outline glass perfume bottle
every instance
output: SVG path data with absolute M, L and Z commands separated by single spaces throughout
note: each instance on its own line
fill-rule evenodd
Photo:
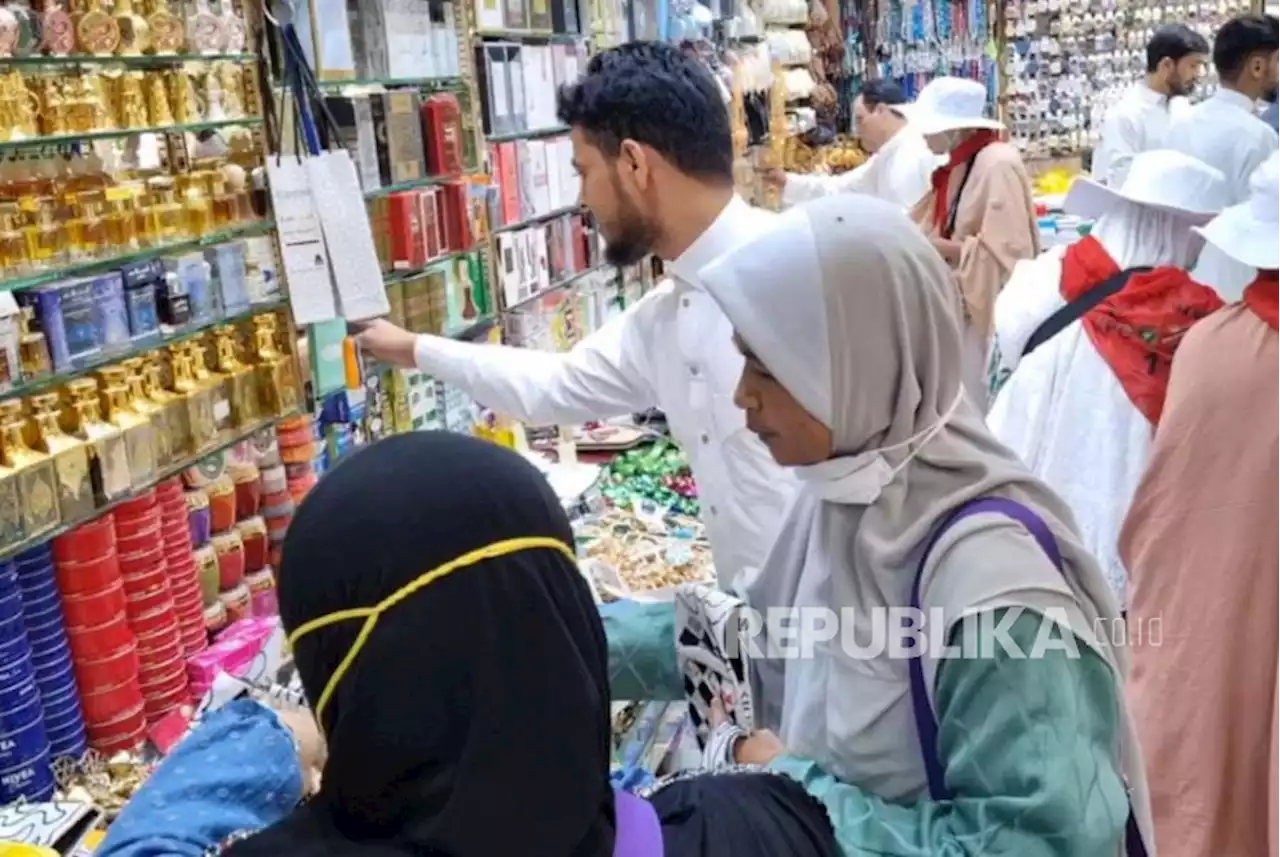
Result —
M 137 229 L 137 220 L 133 205 L 133 193 L 126 190 L 114 188 L 107 195 L 107 210 L 104 216 L 107 244 L 111 252 L 118 253 L 139 249 L 140 245 Z
M 164 422 L 168 431 L 170 456 L 175 462 L 188 457 L 196 451 L 192 447 L 186 401 L 179 395 L 166 388 L 164 384 L 165 368 L 161 352 L 153 352 L 145 362 L 143 369 L 144 389 L 148 398 L 162 407 L 165 414 Z
M 213 231 L 214 225 L 213 211 L 211 201 L 205 193 L 202 182 L 193 177 L 183 195 L 182 200 L 187 219 L 186 230 L 187 234 L 196 238 L 200 238 Z
M 225 384 L 231 412 L 230 425 L 238 429 L 248 426 L 260 418 L 257 386 L 252 368 L 239 360 L 236 328 L 230 325 L 224 325 L 214 329 L 216 370 L 225 376 Z
M 187 236 L 186 227 L 187 220 L 184 208 L 175 198 L 174 181 L 169 178 L 153 178 L 147 183 L 152 196 L 149 218 L 154 225 L 156 240 L 161 243 L 181 240 Z
M 88 0 L 86 11 L 76 23 L 76 39 L 78 48 L 85 53 L 101 56 L 112 55 L 120 47 L 121 35 L 117 21 L 110 15 L 102 10 L 100 0 Z
M 137 13 L 134 8 L 133 0 L 114 0 L 114 17 L 120 33 L 118 53 L 125 56 L 136 56 L 145 53 L 151 45 L 150 28 L 147 20 Z
M 200 339 L 188 342 L 192 365 L 192 371 L 195 381 L 210 392 L 215 427 L 219 435 L 231 429 L 231 404 L 224 373 L 209 370 L 208 349 Z
M 22 402 L 16 399 L 0 402 L 0 463 L 15 472 L 23 531 L 26 538 L 37 538 L 57 526 L 61 521 L 56 492 L 53 461 L 48 455 L 29 448 L 23 434 Z
M 276 343 L 276 318 L 269 313 L 253 317 L 255 348 L 258 368 L 261 409 L 263 416 L 282 416 L 299 406 L 299 392 L 294 361 L 291 355 L 280 351 Z
M 24 383 L 46 377 L 52 373 L 51 357 L 47 340 L 43 332 L 33 329 L 35 318 L 34 307 L 24 306 L 20 309 L 19 322 L 20 327 L 19 338 L 19 353 Z
M 212 390 L 195 379 L 192 356 L 185 345 L 170 346 L 173 380 L 173 391 L 182 398 L 186 406 L 186 423 L 192 454 L 197 454 L 215 443 L 219 439 L 214 419 Z
M 106 234 L 106 222 L 102 216 L 103 197 L 100 192 L 81 194 L 68 201 L 68 207 L 72 213 L 68 228 L 73 257 L 82 260 L 90 260 L 104 255 L 109 247 Z
M 213 210 L 213 219 L 215 228 L 222 228 L 236 223 L 240 217 L 240 200 L 237 194 L 227 191 L 227 183 L 221 170 L 215 169 L 208 171 L 209 187 Z
M 123 368 L 114 366 L 100 370 L 100 397 L 103 408 L 103 415 L 106 420 L 119 428 L 124 437 L 129 462 L 131 483 L 135 490 L 142 488 L 153 479 L 156 471 L 154 425 L 146 416 L 133 409 L 127 385 L 127 372 Z
M 185 45 L 185 29 L 180 18 L 170 11 L 167 0 L 152 0 L 150 13 L 147 18 L 150 32 L 152 48 L 155 54 L 171 54 L 181 52 Z
M 93 513 L 96 507 L 93 486 L 90 476 L 90 455 L 88 446 L 81 440 L 65 433 L 59 425 L 59 396 L 55 391 L 31 396 L 29 402 L 32 414 L 28 427 L 28 439 L 31 447 L 48 455 L 53 463 L 61 520 L 69 522 L 84 519 Z
M 26 238 L 18 226 L 22 216 L 16 204 L 0 206 L 0 268 L 6 275 L 26 273 L 29 269 L 29 258 Z
M 130 408 L 149 419 L 154 427 L 153 439 L 155 451 L 155 462 L 158 467 L 165 467 L 174 462 L 171 429 L 169 425 L 169 412 L 162 404 L 149 396 L 146 383 L 144 362 L 141 357 L 133 357 L 122 361 L 121 365 L 125 371 L 128 384 Z
M 97 505 L 104 505 L 126 496 L 130 490 L 131 480 L 128 456 L 124 438 L 118 428 L 102 419 L 96 381 L 90 378 L 80 378 L 66 384 L 61 423 L 64 430 L 87 443 L 90 451 L 90 473 Z
M 43 200 L 34 223 L 25 228 L 29 258 L 33 267 L 39 269 L 45 269 L 67 262 L 69 255 L 69 246 L 68 233 L 65 225 L 57 219 L 53 200 Z

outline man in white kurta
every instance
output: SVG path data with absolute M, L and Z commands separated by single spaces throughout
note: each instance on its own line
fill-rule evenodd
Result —
M 1217 91 L 1169 126 L 1169 146 L 1198 158 L 1223 172 L 1230 186 L 1231 204 L 1240 204 L 1248 198 L 1250 177 L 1280 145 L 1280 135 L 1265 123 L 1257 119 L 1256 106 L 1274 96 L 1278 82 L 1278 33 L 1276 17 L 1261 15 L 1245 15 L 1229 21 L 1220 30 L 1214 43 L 1214 63 L 1221 81 Z M 1215 288 L 1228 303 L 1239 299 L 1245 286 L 1255 277 L 1255 271 L 1229 258 L 1211 244 L 1203 250 L 1194 272 L 1197 279 Z
M 989 428 L 1070 505 L 1079 525 L 1084 544 L 1099 561 L 1116 595 L 1124 604 L 1126 574 L 1117 550 L 1120 528 L 1146 463 L 1154 425 L 1140 410 L 1081 322 L 1076 320 L 1026 355 L 1027 344 L 1043 323 L 1065 305 L 1066 271 L 1068 248 L 1059 246 L 1028 262 L 1019 263 L 997 301 L 989 374 L 995 398 L 988 416 Z M 1219 172 L 1181 153 L 1159 150 L 1138 154 L 1121 188 L 1107 188 L 1088 179 L 1077 179 L 1065 203 L 1070 212 L 1099 219 L 1087 242 L 1110 263 L 1098 267 L 1122 271 L 1137 267 L 1188 266 L 1198 244 L 1190 232 L 1226 205 L 1226 182 Z M 1192 295 L 1205 288 L 1184 281 L 1173 287 Z M 1102 274 L 1091 276 L 1085 285 L 1093 287 L 1107 278 Z M 1134 278 L 1129 282 L 1141 289 L 1153 287 Z M 1072 263 L 1081 258 L 1077 247 L 1070 255 Z
M 1205 39 L 1185 25 L 1171 24 L 1160 27 L 1147 45 L 1147 74 L 1145 79 L 1132 87 L 1113 105 L 1107 109 L 1105 121 L 1092 161 L 1092 177 L 1101 184 L 1118 187 L 1122 184 L 1134 156 L 1141 152 L 1160 147 L 1165 139 L 1171 120 L 1189 107 L 1185 97 L 1191 92 L 1206 63 L 1209 47 Z
M 853 105 L 857 131 L 862 144 L 871 154 L 868 160 L 857 168 L 837 176 L 805 175 L 776 171 L 767 176 L 767 180 L 782 184 L 784 205 L 791 206 L 824 196 L 843 193 L 867 194 L 910 209 L 928 192 L 932 173 L 940 159 L 929 148 L 922 135 L 907 122 L 898 109 L 907 99 L 898 86 L 890 81 L 876 80 L 866 83 Z
M 795 486 L 794 476 L 775 464 L 765 447 L 748 429 L 732 398 L 744 361 L 732 342 L 729 322 L 701 287 L 697 272 L 724 252 L 769 227 L 776 215 L 750 206 L 733 193 L 732 154 L 727 111 L 711 76 L 699 62 L 662 43 L 636 43 L 595 55 L 582 82 L 561 92 L 560 115 L 572 129 L 576 165 L 583 179 L 582 197 L 609 243 L 609 261 L 628 265 L 652 251 L 668 261 L 669 279 L 565 354 L 460 342 L 438 336 L 412 334 L 380 319 L 360 334 L 362 347 L 394 365 L 413 366 L 465 391 L 482 404 L 527 423 L 568 424 L 662 408 L 673 436 L 686 452 L 699 489 L 704 518 L 720 583 L 727 588 L 740 573 L 761 566 Z M 628 110 L 657 113 L 653 121 L 638 122 Z M 644 89 L 647 101 L 637 109 L 636 90 Z

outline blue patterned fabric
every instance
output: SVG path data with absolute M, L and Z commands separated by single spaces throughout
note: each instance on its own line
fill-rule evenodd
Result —
M 96 857 L 197 857 L 238 832 L 259 830 L 283 818 L 302 799 L 302 781 L 295 740 L 273 711 L 252 700 L 240 699 L 206 715 L 204 722 L 182 741 L 129 802 L 95 853 Z
M 677 668 L 675 641 L 675 603 L 645 603 L 627 600 L 621 600 L 599 607 L 608 643 L 610 680 L 613 699 L 629 701 L 676 701 L 685 699 L 683 684 Z

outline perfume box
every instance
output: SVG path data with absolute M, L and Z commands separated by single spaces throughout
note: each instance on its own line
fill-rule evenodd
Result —
M 99 316 L 94 301 L 94 284 L 92 279 L 80 279 L 50 285 L 25 292 L 20 295 L 20 302 L 25 298 L 32 304 L 46 337 L 55 372 L 83 368 L 102 354 L 103 338 Z
M 418 180 L 426 176 L 418 98 L 415 91 L 397 90 L 373 95 L 370 100 L 375 137 L 378 142 L 378 157 L 380 178 L 383 186 Z
M 508 59 L 506 65 L 510 98 L 511 118 L 512 130 L 518 132 L 525 131 L 532 127 L 528 122 L 527 99 L 523 70 L 524 45 L 512 45 L 508 50 Z
M 130 333 L 134 345 L 142 345 L 160 338 L 160 322 L 156 294 L 157 285 L 163 282 L 164 268 L 158 259 L 129 263 L 121 267 L 120 271 L 123 281 Z
M 498 257 L 495 263 L 495 271 L 497 292 L 504 308 L 511 307 L 521 299 L 518 269 L 517 250 L 518 232 L 503 232 L 496 235 L 497 253 Z
M 271 239 L 265 236 L 256 236 L 245 239 L 246 285 L 250 295 L 251 304 L 258 304 L 278 299 L 280 295 L 279 283 L 277 275 L 275 250 Z
M 161 323 L 174 328 L 183 328 L 191 322 L 192 318 L 191 302 L 184 285 L 176 273 L 166 270 L 163 280 L 157 282 L 156 291 L 157 308 Z
M 402 294 L 405 328 L 416 333 L 429 333 L 434 332 L 431 304 L 429 274 L 425 272 L 403 281 Z
M 476 0 L 474 8 L 475 20 L 477 29 L 481 31 L 495 31 L 502 30 L 507 26 L 504 13 L 504 0 Z
M 483 131 L 489 135 L 504 135 L 517 131 L 512 114 L 512 99 L 508 69 L 512 50 L 517 46 L 506 42 L 484 42 L 477 46 L 476 68 L 482 104 Z
M 495 312 L 492 294 L 490 287 L 486 254 L 482 252 L 468 253 L 464 258 L 467 262 L 473 293 L 473 299 L 480 316 L 488 316 Z
M 464 139 L 461 118 L 461 108 L 456 95 L 452 93 L 437 93 L 423 100 L 421 111 L 428 173 L 432 175 L 443 176 L 456 176 L 464 172 Z
M 450 266 L 448 262 L 442 261 L 432 266 L 427 272 L 427 293 L 432 333 L 441 334 L 446 333 L 448 292 L 450 285 Z
M 550 0 L 552 20 L 552 29 L 558 33 L 576 34 L 581 32 L 579 8 L 576 0 Z
M 8 390 L 22 378 L 20 344 L 22 332 L 19 307 L 13 292 L 0 292 L 0 390 Z
M 488 201 L 489 184 L 471 177 L 464 181 L 464 187 L 466 192 L 468 228 L 472 237 L 472 245 L 485 241 L 491 233 L 490 226 L 490 211 Z
M 389 307 L 387 318 L 390 322 L 401 328 L 409 329 L 406 322 L 404 298 L 404 281 L 397 281 L 387 284 L 386 291 Z
M 551 31 L 553 26 L 553 15 L 551 7 L 551 0 L 527 0 L 529 28 L 536 31 L 544 32 Z
M 536 157 L 545 157 L 545 151 L 540 141 L 530 140 L 520 140 L 515 142 L 515 152 L 517 165 L 516 174 L 518 181 L 518 194 L 520 202 L 520 220 L 527 220 L 538 216 L 546 212 L 538 208 L 538 196 L 535 186 L 535 167 L 533 162 Z M 545 163 L 542 171 L 545 176 Z
M 293 13 L 292 20 L 305 55 L 317 77 L 322 80 L 350 79 L 356 77 L 356 67 L 350 29 L 350 21 L 345 0 L 302 0 Z
M 368 96 L 362 95 L 346 96 L 327 96 L 325 101 L 338 126 L 337 140 L 332 140 L 328 123 L 319 123 L 318 127 L 324 139 L 325 148 L 334 148 L 335 143 L 347 149 L 351 155 L 363 191 L 367 193 L 382 187 L 377 141 L 374 133 L 372 107 Z
M 532 229 L 530 256 L 536 280 L 533 290 L 536 294 L 544 291 L 552 286 L 553 280 L 550 274 L 548 252 L 548 228 L 544 225 L 539 225 Z
M 375 251 L 382 271 L 387 271 L 393 269 L 393 260 L 390 221 L 390 196 L 379 196 L 367 201 L 367 208 L 371 230 L 373 236 Z
M 506 29 L 515 30 L 528 29 L 531 27 L 529 11 L 528 0 L 503 0 L 503 11 Z
M 554 76 L 553 52 L 550 45 L 529 44 L 523 47 L 521 53 L 521 70 L 525 95 L 526 127 L 531 129 L 550 128 L 558 125 L 557 108 L 557 91 Z
M 420 193 L 413 191 L 405 191 L 388 195 L 392 270 L 411 270 L 421 267 L 426 260 Z
M 222 314 L 227 316 L 246 312 L 251 305 L 247 284 L 245 249 L 243 242 L 230 242 L 205 250 L 205 257 L 210 266 L 216 290 L 220 298 Z
M 568 220 L 567 216 L 550 220 L 546 225 L 547 230 L 548 258 L 548 267 L 549 275 L 553 281 L 561 279 L 567 272 L 565 251 L 566 247 L 565 236 Z
M 500 193 L 500 208 L 501 218 L 499 223 L 505 226 L 520 222 L 523 218 L 521 204 L 517 150 L 517 144 L 514 140 L 495 144 L 494 151 L 496 158 L 493 171 L 498 182 Z
M 423 238 L 425 245 L 425 254 L 427 259 L 432 259 L 445 252 L 442 206 L 442 195 L 439 188 L 433 187 L 422 190 L 420 194 L 420 205 L 422 213 L 423 231 Z
M 201 253 L 193 252 L 174 258 L 166 258 L 164 262 L 167 273 L 171 273 L 179 280 L 181 293 L 188 297 L 191 320 L 198 324 L 210 323 L 220 316 L 220 296 L 215 290 L 212 278 L 211 267 Z
M 542 216 L 551 212 L 554 208 L 549 186 L 548 155 L 555 150 L 544 140 L 531 140 L 528 145 L 526 170 L 522 175 L 528 175 L 529 196 L 535 216 Z
M 469 226 L 467 191 L 464 182 L 449 182 L 439 188 L 443 201 L 443 220 L 446 250 L 452 252 L 467 250 L 475 244 L 475 240 L 471 233 Z
M 92 284 L 93 301 L 98 315 L 98 326 L 101 333 L 101 345 L 104 353 L 116 353 L 127 350 L 131 344 L 127 307 L 122 276 L 118 271 L 87 278 Z

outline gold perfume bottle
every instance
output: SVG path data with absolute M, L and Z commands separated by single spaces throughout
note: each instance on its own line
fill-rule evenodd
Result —
M 175 198 L 174 182 L 171 178 L 159 177 L 148 180 L 148 185 L 152 198 L 149 213 L 149 220 L 153 223 L 157 242 L 161 243 L 181 240 L 187 236 L 186 227 L 187 221 L 183 207 Z
M 60 423 L 65 431 L 87 443 L 90 451 L 90 473 L 97 505 L 104 505 L 127 495 L 131 484 L 128 456 L 124 438 L 118 428 L 102 419 L 96 381 L 90 378 L 82 378 L 69 382 L 65 388 L 64 404 Z
M 66 226 L 57 219 L 54 201 L 50 199 L 45 199 L 40 202 L 38 213 L 34 223 L 25 228 L 29 258 L 33 267 L 43 269 L 61 264 L 69 259 L 69 241 Z
M 225 384 L 231 412 L 229 424 L 234 428 L 243 428 L 260 419 L 257 384 L 252 368 L 239 359 L 236 327 L 224 325 L 214 329 L 215 349 L 215 368 L 226 377 Z
M 107 210 L 104 216 L 107 244 L 112 252 L 117 253 L 139 249 L 140 245 L 137 230 L 136 214 L 133 205 L 133 192 L 127 188 L 114 187 L 107 190 L 106 194 Z
M 59 425 L 59 396 L 55 391 L 31 396 L 29 402 L 32 412 L 27 438 L 31 447 L 48 455 L 53 461 L 61 520 L 68 522 L 84 519 L 93 513 L 96 507 L 93 486 L 90 476 L 90 452 L 84 441 L 66 434 Z
M 0 270 L 7 275 L 25 273 L 29 268 L 29 256 L 26 238 L 18 226 L 21 216 L 17 205 L 9 204 L 0 207 Z
M 276 343 L 276 317 L 270 313 L 253 317 L 255 347 L 259 378 L 259 390 L 263 416 L 282 416 L 298 407 L 300 395 L 294 361 L 291 355 L 280 351 Z
M 214 444 L 219 439 L 214 419 L 212 391 L 195 379 L 192 356 L 185 345 L 174 345 L 169 348 L 172 365 L 173 391 L 185 402 L 186 428 L 192 454 L 197 454 Z
M 226 376 L 220 372 L 211 371 L 208 364 L 208 349 L 200 339 L 193 339 L 188 344 L 191 357 L 193 377 L 197 383 L 205 387 L 210 392 L 215 428 L 220 435 L 231 428 L 231 407 L 229 393 L 226 384 Z
M 114 17 L 120 33 L 119 55 L 136 56 L 145 53 L 151 45 L 150 30 L 147 20 L 135 12 L 132 0 L 114 0 Z
M 77 45 L 82 52 L 101 56 L 113 54 L 120 45 L 121 35 L 118 23 L 114 18 L 101 9 L 100 0 L 88 0 L 86 10 L 76 23 L 76 31 Z
M 153 437 L 155 462 L 157 467 L 166 467 L 173 462 L 172 442 L 168 419 L 168 411 L 158 402 L 153 399 L 147 394 L 144 363 L 142 357 L 133 357 L 122 361 L 121 365 L 125 373 L 128 387 L 129 405 L 133 410 L 147 418 L 154 427 Z
M 43 332 L 31 329 L 35 319 L 34 307 L 24 306 L 20 308 L 19 322 L 20 326 L 19 341 L 19 355 L 21 364 L 23 381 L 28 382 L 45 377 L 52 373 L 51 358 L 46 337 Z
M 168 436 L 168 450 L 172 462 L 178 462 L 190 456 L 193 452 L 189 432 L 186 404 L 182 397 L 164 387 L 165 367 L 160 351 L 150 353 L 142 366 L 143 390 L 147 399 L 157 404 L 162 409 L 163 417 L 157 424 L 165 426 Z
M 116 120 L 120 128 L 143 128 L 148 126 L 147 96 L 144 90 L 145 79 L 141 72 L 129 71 L 122 74 L 117 83 L 117 100 Z
M 147 20 L 149 25 L 151 44 L 155 54 L 170 54 L 182 51 L 185 44 L 185 30 L 182 20 L 170 11 L 166 0 L 153 0 Z
M 152 126 L 165 126 L 174 124 L 174 117 L 169 98 L 169 93 L 163 73 L 155 72 L 147 74 L 146 81 L 148 116 Z
M 85 260 L 93 259 L 105 254 L 109 250 L 106 223 L 102 215 L 104 200 L 102 192 L 81 193 L 68 201 L 68 207 L 73 214 L 68 223 L 70 244 L 74 258 Z
M 120 429 L 124 437 L 129 462 L 131 482 L 135 490 L 142 488 L 154 478 L 156 472 L 155 427 L 147 417 L 133 408 L 128 388 L 127 372 L 123 367 L 113 366 L 98 371 L 101 385 L 100 394 L 104 418 Z
M 20 512 L 25 538 L 36 538 L 57 526 L 61 519 L 57 501 L 53 460 L 48 455 L 29 448 L 23 434 L 22 402 L 16 399 L 0 402 L 0 463 L 16 472 Z
M 226 180 L 220 168 L 208 171 L 208 178 L 210 193 L 213 205 L 213 215 L 215 228 L 222 228 L 236 223 L 240 218 L 240 199 L 236 193 L 228 191 Z
M 199 238 L 204 236 L 213 230 L 214 226 L 212 203 L 205 193 L 203 183 L 197 175 L 187 176 L 187 185 L 182 196 L 183 207 L 187 217 L 187 231 L 189 235 Z

